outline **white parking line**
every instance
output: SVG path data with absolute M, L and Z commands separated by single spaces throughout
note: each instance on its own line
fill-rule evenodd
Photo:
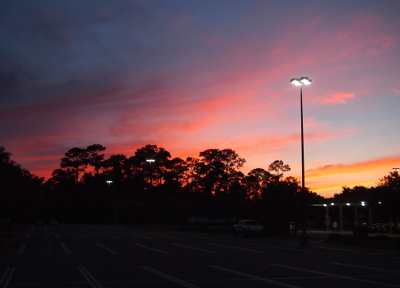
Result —
M 65 243 L 60 243 L 61 246 L 65 253 L 68 255 L 72 254 L 70 250 L 68 248 Z
M 86 268 L 82 267 L 77 267 L 77 268 L 79 271 L 87 281 L 93 288 L 103 288 L 103 286 L 88 272 Z
M 0 280 L 0 287 L 2 288 L 6 288 L 8 285 L 15 270 L 15 267 L 8 267 Z
M 309 253 L 313 253 L 314 252 L 306 250 L 291 248 L 276 246 L 268 245 L 258 244 L 250 243 L 246 243 L 246 244 L 258 246 L 263 247 L 272 248 L 276 249 L 289 250 L 293 251 Z
M 169 254 L 169 253 L 164 251 L 149 247 L 138 243 L 134 243 L 134 244 L 143 248 L 144 248 L 158 252 L 164 254 Z
M 122 239 L 122 238 L 111 235 L 106 235 L 106 236 L 114 238 L 119 240 Z
M 190 249 L 202 251 L 210 253 L 218 254 L 218 252 L 213 251 L 200 248 L 194 247 L 192 247 L 176 243 L 171 243 L 171 244 L 179 246 Z
M 330 264 L 337 265 L 345 266 L 350 267 L 365 269 L 384 272 L 396 273 L 400 273 L 400 271 L 388 270 L 383 269 L 375 268 L 364 266 L 353 265 L 347 264 L 342 263 L 330 262 Z
M 151 272 L 169 280 L 173 282 L 189 288 L 199 288 L 199 287 L 174 277 L 159 271 L 150 267 L 144 266 L 141 267 Z
M 113 250 L 102 245 L 98 243 L 96 243 L 94 244 L 108 251 L 113 254 L 119 254 L 119 253 Z
M 146 236 L 138 235 L 140 234 L 131 233 L 131 236 L 138 237 L 150 240 L 154 239 Z
M 264 252 L 250 249 L 238 247 L 233 246 L 229 246 L 213 243 L 208 243 L 208 244 L 222 247 L 227 248 L 239 250 L 248 251 L 256 253 L 259 253 L 264 254 Z
M 341 251 L 350 252 L 354 252 L 358 253 L 360 251 L 348 249 L 337 248 L 329 247 L 317 246 L 313 246 L 311 247 L 321 249 L 332 250 Z
M 172 238 L 173 239 L 182 240 L 182 238 L 180 238 L 173 236 L 167 235 L 160 233 L 153 233 L 156 235 L 163 237 Z
M 22 243 L 20 248 L 17 253 L 17 255 L 23 255 L 24 252 L 26 247 L 27 243 Z
M 90 239 L 88 237 L 80 234 L 77 235 L 85 239 Z
M 334 274 L 323 272 L 312 270 L 289 266 L 277 264 L 271 264 L 269 265 L 280 267 L 287 269 L 291 269 L 306 272 L 322 275 L 330 277 L 343 279 L 366 283 L 377 285 L 377 287 L 381 287 L 385 286 L 390 287 L 400 287 L 400 286 L 397 285 L 387 284 L 380 282 L 373 281 L 360 279 L 347 276 L 342 276 Z
M 301 287 L 284 283 L 256 276 L 240 272 L 232 270 L 217 266 L 213 265 L 206 265 L 209 267 L 223 271 L 246 277 L 251 279 L 260 281 L 273 284 L 280 286 L 294 288 L 301 288 Z
M 204 239 L 208 239 L 211 240 L 216 238 L 214 238 L 202 236 L 191 235 L 187 235 L 187 237 L 197 238 Z

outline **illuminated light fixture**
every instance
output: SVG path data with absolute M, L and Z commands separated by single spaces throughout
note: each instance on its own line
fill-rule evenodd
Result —
M 335 203 L 331 203 L 332 207 L 334 204 Z
M 301 77 L 300 79 L 298 78 L 292 78 L 290 81 L 290 83 L 295 85 L 296 86 L 309 85 L 313 82 L 312 81 L 309 77 Z
M 350 203 L 346 203 L 347 207 L 348 206 L 352 205 Z
M 364 201 L 362 201 L 361 204 L 363 206 L 365 206 L 366 205 Z
M 155 160 L 153 159 L 148 159 L 145 161 L 152 163 L 150 162 L 155 162 Z
M 326 205 L 328 204 L 323 204 L 324 207 L 328 206 Z
M 400 171 L 400 168 L 392 168 L 393 171 Z

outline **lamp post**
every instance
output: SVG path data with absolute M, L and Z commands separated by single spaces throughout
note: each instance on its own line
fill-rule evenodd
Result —
M 146 162 L 149 162 L 150 166 L 150 186 L 152 186 L 152 163 L 156 161 L 153 159 L 147 159 Z
M 114 203 L 113 194 L 111 192 L 111 183 L 113 183 L 113 181 L 109 180 L 105 181 L 108 183 L 109 187 L 109 211 L 110 223 L 112 223 L 113 215 L 113 201 Z
M 303 120 L 303 112 L 302 89 L 303 85 L 309 85 L 313 82 L 310 78 L 306 77 L 303 77 L 299 78 L 291 78 L 290 83 L 300 87 L 300 99 L 301 121 L 301 147 L 302 169 L 302 194 L 303 198 L 302 209 L 302 224 L 303 232 L 301 236 L 300 245 L 304 246 L 308 246 L 308 241 L 305 224 L 305 201 L 306 197 L 305 190 L 305 186 L 304 153 L 304 143 Z
M 110 190 L 111 183 L 114 181 L 109 180 L 105 181 L 109 184 L 109 188 Z
M 148 162 L 150 166 L 150 179 L 149 196 L 149 222 L 150 228 L 151 230 L 152 222 L 152 211 L 151 207 L 152 203 L 152 185 L 153 187 L 152 178 L 152 163 L 156 161 L 153 159 L 146 159 L 146 162 Z

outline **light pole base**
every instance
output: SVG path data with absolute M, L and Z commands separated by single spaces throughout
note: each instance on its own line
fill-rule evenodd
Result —
M 307 247 L 308 247 L 308 236 L 306 232 L 303 232 L 300 236 L 300 246 Z

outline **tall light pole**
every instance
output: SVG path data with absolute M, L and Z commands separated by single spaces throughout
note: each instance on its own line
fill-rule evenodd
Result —
M 304 141 L 303 118 L 303 112 L 302 89 L 303 85 L 309 85 L 313 82 L 312 81 L 309 77 L 303 77 L 299 78 L 291 78 L 290 83 L 300 87 L 300 99 L 301 121 L 301 148 L 302 170 L 302 195 L 303 199 L 302 208 L 302 224 L 303 232 L 301 236 L 300 245 L 304 246 L 308 246 L 308 241 L 305 224 L 305 204 L 306 200 L 305 181 L 304 155 Z
M 152 194 L 151 196 L 152 192 L 153 185 L 152 176 L 152 163 L 156 161 L 153 159 L 146 159 L 146 163 L 147 161 L 150 165 L 150 179 L 149 196 L 149 222 L 150 228 L 151 230 L 152 222 L 152 206 Z

